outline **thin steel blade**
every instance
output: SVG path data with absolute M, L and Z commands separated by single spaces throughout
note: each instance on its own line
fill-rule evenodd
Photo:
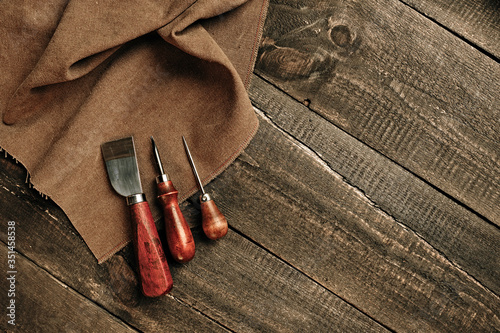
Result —
M 188 158 L 189 162 L 192 168 L 193 172 L 195 176 L 195 179 L 203 195 L 205 195 L 205 191 L 202 184 L 195 166 L 191 153 L 189 149 L 186 141 L 183 135 L 182 137 L 183 142 Z
M 116 192 L 125 197 L 135 194 L 142 193 L 142 189 L 135 151 L 135 145 L 132 137 L 125 138 L 113 141 L 107 142 L 101 145 L 101 150 L 106 166 L 109 178 L 112 185 Z
M 160 173 L 161 175 L 165 174 L 162 163 L 160 157 L 158 149 L 154 140 L 153 136 L 150 137 L 151 140 L 154 152 L 155 159 Z

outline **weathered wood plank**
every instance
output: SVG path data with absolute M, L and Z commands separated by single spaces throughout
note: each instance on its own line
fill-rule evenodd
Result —
M 166 331 L 187 331 L 206 332 L 231 330 L 236 331 L 304 331 L 327 332 L 333 331 L 354 332 L 387 332 L 385 328 L 311 279 L 237 233 L 231 231 L 222 240 L 215 242 L 207 240 L 203 235 L 200 226 L 193 230 L 197 248 L 196 256 L 191 262 L 183 265 L 169 262 L 175 285 L 169 297 L 156 300 L 140 298 L 138 302 L 133 302 L 133 297 L 117 299 L 114 290 L 121 289 L 120 294 L 125 296 L 133 281 L 110 281 L 110 275 L 124 270 L 124 279 L 128 279 L 129 274 L 121 259 L 111 260 L 111 266 L 119 268 L 110 272 L 107 268 L 108 262 L 98 267 L 91 253 L 85 247 L 59 209 L 36 198 L 19 183 L 23 177 L 18 171 L 17 180 L 8 181 L 10 175 L 17 173 L 11 165 L 9 172 L 1 172 L 0 202 L 3 208 L 0 212 L 2 219 L 17 220 L 18 247 L 20 251 L 62 281 L 140 330 L 154 331 L 160 328 Z M 193 207 L 182 205 L 186 218 L 196 218 L 199 226 L 199 214 L 192 213 Z M 5 236 L 2 229 L 0 236 L 3 240 Z
M 363 192 L 375 204 L 400 222 L 420 235 L 436 249 L 498 295 L 500 291 L 500 230 L 495 226 L 483 220 L 475 214 L 461 206 L 406 170 L 349 135 L 300 103 L 291 99 L 281 91 L 255 75 L 249 90 L 250 96 L 255 106 L 262 110 L 276 126 L 288 133 L 311 149 L 348 182 Z
M 465 0 L 455 1 L 435 0 L 431 1 L 427 0 L 401 0 L 405 3 L 427 16 L 435 20 L 482 49 L 490 53 L 499 60 L 500 58 L 500 2 L 493 0 Z
M 194 263 L 179 268 L 174 275 L 177 285 L 174 295 L 211 318 L 215 318 L 226 327 L 236 332 L 388 332 L 386 329 L 313 280 L 230 229 L 226 236 L 218 242 L 208 241 L 202 234 L 202 230 L 198 228 L 195 237 L 199 249 Z
M 296 142 L 278 131 L 270 123 L 263 121 L 255 138 L 235 164 L 210 184 L 209 190 L 217 194 L 216 199 L 233 227 L 310 277 L 385 326 L 396 331 L 449 332 L 463 331 L 494 332 L 500 330 L 500 302 L 499 298 L 453 264 L 415 233 L 403 226 L 374 205 L 360 191 L 345 183 L 340 176 Z
M 9 302 L 14 301 L 12 308 L 13 318 L 6 315 L 11 313 L 11 309 L 6 310 L 8 305 L 2 302 L 2 319 L 0 323 L 0 329 L 5 332 L 138 332 L 118 318 L 112 315 L 102 308 L 76 292 L 53 277 L 45 271 L 31 262 L 21 254 L 17 253 L 14 258 L 14 266 L 17 273 L 9 274 L 1 279 L 0 284 L 3 299 Z M 0 261 L 6 264 L 8 250 L 5 243 L 0 242 Z M 6 222 L 2 224 L 2 229 L 6 227 Z M 13 278 L 7 281 L 6 277 Z M 11 324 L 8 320 L 14 320 Z
M 339 127 L 419 176 L 496 224 L 500 226 L 500 157 L 500 65 L 491 59 L 400 2 L 391 0 L 311 2 L 301 4 L 286 0 L 271 4 L 264 31 L 264 38 L 256 68 L 259 74 Z

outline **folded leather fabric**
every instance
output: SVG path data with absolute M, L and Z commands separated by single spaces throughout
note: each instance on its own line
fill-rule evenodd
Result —
M 181 136 L 186 136 L 199 172 L 205 183 L 214 178 L 234 160 L 255 134 L 258 122 L 249 100 L 246 90 L 253 68 L 267 6 L 267 0 L 185 1 L 45 0 L 0 1 L 0 114 L 0 146 L 22 163 L 30 174 L 30 181 L 37 190 L 53 199 L 65 212 L 98 260 L 102 262 L 130 241 L 130 221 L 124 199 L 114 192 L 108 180 L 100 149 L 101 143 L 127 136 L 134 136 L 143 188 L 155 217 L 161 217 L 155 203 L 155 170 L 150 143 L 151 134 L 159 146 L 164 166 L 179 191 L 181 201 L 196 192 L 196 185 L 183 148 Z

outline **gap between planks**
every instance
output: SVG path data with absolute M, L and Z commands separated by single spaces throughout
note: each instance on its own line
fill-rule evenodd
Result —
M 246 235 L 237 229 L 231 228 L 234 232 L 243 238 L 247 240 L 256 246 L 262 249 L 269 254 L 276 258 L 276 260 L 281 261 L 281 262 L 305 277 L 313 283 L 319 286 L 341 300 L 356 310 L 388 331 L 395 332 L 395 331 L 366 312 L 357 306 L 341 296 L 337 294 L 323 284 L 316 280 L 312 277 L 275 253 L 266 248 L 255 240 Z M 262 111 L 256 109 L 259 115 Z M 275 125 L 271 123 L 271 125 Z
M 408 226 L 404 224 L 395 217 L 373 201 L 362 189 L 349 182 L 347 179 L 332 169 L 327 161 L 321 158 L 320 154 L 315 151 L 297 138 L 291 133 L 282 128 L 269 117 L 267 116 L 265 111 L 261 110 L 254 106 L 255 111 L 267 122 L 272 126 L 285 135 L 289 137 L 294 144 L 303 150 L 317 162 L 323 166 L 330 174 L 339 179 L 340 179 L 354 190 L 374 208 L 394 221 L 405 230 L 414 235 L 433 250 L 440 254 L 445 259 L 454 267 L 459 271 L 463 273 L 480 286 L 484 288 L 489 292 L 496 295 L 493 291 L 483 284 L 472 275 L 471 275 L 456 263 L 448 258 L 448 256 L 440 250 L 431 244 L 417 232 Z M 255 244 L 271 254 L 291 267 L 297 270 L 316 283 L 332 293 L 363 313 L 367 316 L 375 321 L 378 321 L 371 317 L 366 313 L 338 295 L 294 266 L 252 239 L 238 231 L 238 233 Z M 390 330 L 390 329 L 379 322 L 379 324 Z
M 65 290 L 73 294 L 78 298 L 82 298 L 102 311 L 116 322 L 133 331 L 140 332 L 142 331 L 126 322 L 124 319 L 117 316 L 96 302 L 82 294 L 77 290 L 73 288 L 59 279 L 50 272 L 39 265 L 33 260 L 22 253 L 15 249 L 16 259 L 15 257 L 17 267 L 19 261 L 25 261 L 26 263 L 22 265 L 31 265 L 34 269 L 38 270 L 44 274 L 46 274 L 47 278 L 51 279 L 61 287 Z M 2 240 L 0 240 L 0 246 L 7 248 L 7 244 Z M 16 280 L 16 288 L 18 282 Z M 20 271 L 19 274 L 23 274 Z M 17 289 L 15 293 L 18 293 Z
M 400 225 L 400 226 L 416 235 L 460 271 L 464 273 L 472 279 L 476 283 L 490 292 L 497 294 L 489 287 L 492 282 L 492 275 L 487 275 L 486 281 L 481 282 L 487 273 L 481 271 L 477 271 L 478 267 L 474 266 L 470 267 L 468 265 L 470 258 L 461 256 L 454 251 L 450 251 L 446 246 L 442 248 L 434 246 L 432 242 L 427 241 L 424 236 L 416 230 L 411 225 L 406 225 L 393 214 L 386 210 L 383 205 L 378 204 L 361 188 L 355 185 L 339 173 L 338 176 L 346 183 L 363 194 L 372 206 L 380 210 Z M 305 109 L 310 110 L 312 115 L 316 118 L 320 119 L 336 130 L 346 136 L 352 141 L 372 151 L 374 155 L 377 155 L 393 164 L 395 168 L 400 168 L 411 177 L 415 177 L 417 183 L 419 182 L 425 186 L 430 185 L 422 179 L 385 156 L 362 142 L 326 119 L 284 92 L 277 88 L 266 80 L 256 76 L 254 82 L 253 98 L 258 98 L 252 102 L 256 105 L 268 105 L 265 101 L 271 97 L 265 96 L 261 104 L 258 96 L 260 96 L 259 89 L 265 89 L 263 84 L 273 88 L 283 97 L 274 96 L 273 93 L 269 93 L 276 98 L 272 99 L 280 101 L 286 97 L 291 104 L 284 106 L 288 109 L 293 108 L 293 103 L 297 104 L 297 109 Z M 306 147 L 306 151 L 325 167 L 332 169 L 333 174 L 337 175 L 337 172 L 332 168 L 330 162 L 322 158 L 321 153 L 317 152 L 301 139 L 273 120 L 271 116 L 267 116 L 261 109 L 260 114 L 273 126 L 302 145 L 301 147 Z M 485 222 L 488 227 L 498 230 L 497 226 L 482 218 L 466 207 L 457 202 L 441 191 L 433 186 L 429 187 L 435 191 L 437 196 L 442 195 L 445 201 L 448 200 L 464 209 L 464 213 L 475 220 L 477 225 L 478 218 Z M 470 272 L 462 267 L 468 267 L 473 270 Z M 385 203 L 389 210 L 391 203 Z M 444 216 L 449 219 L 449 214 Z M 445 215 L 448 211 L 444 210 Z M 447 203 L 445 207 L 450 206 Z M 261 88 L 257 88 L 260 84 Z
M 475 49 L 482 53 L 486 56 L 499 63 L 500 59 L 493 54 L 476 43 L 468 39 L 464 36 L 453 30 L 444 25 L 437 20 L 433 18 L 407 3 L 405 1 L 399 0 L 402 4 L 413 10 L 420 15 L 450 33 L 455 37 L 459 39 Z
M 310 7 L 303 10 L 281 1 L 273 6 L 269 16 L 260 58 L 256 65 L 257 71 L 300 100 L 314 99 L 314 109 L 333 122 L 406 166 L 495 223 L 498 212 L 495 200 L 500 193 L 494 189 L 497 182 L 490 178 L 495 167 L 494 157 L 496 153 L 494 115 L 485 110 L 493 107 L 495 92 L 492 77 L 497 74 L 498 64 L 401 3 L 385 0 L 385 10 L 377 0 L 359 4 L 355 2 L 336 2 L 316 10 Z M 337 43 L 329 32 L 332 25 L 344 29 L 351 44 Z M 324 24 L 315 18 L 323 15 Z
M 489 28 L 487 32 L 481 31 L 478 36 L 471 32 L 467 31 L 467 27 L 464 27 L 464 23 L 469 23 L 467 22 L 455 20 L 455 24 L 460 25 L 466 30 L 456 28 L 458 26 L 447 26 L 451 21 L 446 22 L 441 15 L 442 14 L 453 16 L 454 12 L 449 13 L 445 12 L 441 12 L 425 13 L 424 11 L 428 5 L 424 3 L 419 4 L 422 6 L 419 9 L 419 5 L 413 1 L 403 0 L 398 1 L 407 6 L 430 21 L 434 23 L 451 34 L 469 45 L 493 60 L 499 63 L 500 59 L 497 53 L 498 48 L 491 47 L 491 45 L 486 44 L 484 39 L 488 37 Z M 476 13 L 479 17 L 483 17 L 485 12 L 481 12 Z M 500 19 L 500 15 L 496 18 Z M 485 44 L 484 47 L 480 44 Z M 442 19 L 445 22 L 441 22 Z M 494 41 L 491 43 L 494 45 Z
M 221 328 L 221 330 L 226 330 L 234 332 L 234 330 L 228 329 L 226 325 L 222 325 L 218 320 L 214 320 L 212 316 L 208 315 L 197 308 L 190 304 L 188 300 L 170 295 L 169 298 L 179 304 L 195 312 Z M 329 294 L 338 299 L 349 307 L 356 311 L 361 315 L 363 315 L 366 319 L 383 328 L 386 328 L 376 320 L 369 316 L 341 298 L 320 284 L 316 281 L 312 280 L 311 285 L 316 285 L 320 289 L 324 290 L 325 293 Z M 266 253 L 275 260 L 287 267 L 291 271 L 296 272 L 296 274 L 302 276 L 305 281 L 311 281 L 310 277 L 282 260 L 271 252 L 259 245 L 260 246 L 256 246 L 262 253 Z M 55 279 L 65 288 L 68 288 L 68 286 L 56 278 L 45 269 L 41 267 L 32 260 L 28 258 L 29 262 L 31 262 L 38 268 L 47 273 Z M 91 300 L 77 291 L 76 293 L 87 299 Z M 245 237 L 251 243 L 255 245 L 256 243 Z M 35 206 L 43 211 L 44 207 Z M 237 236 L 241 233 L 235 232 Z M 70 290 L 75 291 L 74 289 L 70 288 Z M 94 304 L 97 302 L 90 301 Z M 58 222 L 59 219 L 55 218 Z M 118 318 L 122 319 L 119 315 Z
M 182 305 L 192 310 L 197 313 L 201 316 L 204 317 L 220 326 L 222 328 L 228 331 L 228 332 L 232 332 L 235 333 L 235 331 L 231 329 L 226 325 L 225 325 L 219 321 L 209 316 L 191 305 L 180 298 L 174 296 L 170 293 L 166 295 L 165 296 L 170 298 Z
M 317 116 L 321 118 L 344 133 L 348 136 L 364 145 L 382 156 L 398 166 L 439 193 L 478 217 L 497 228 L 499 226 L 489 219 L 456 198 L 442 190 L 442 189 L 431 183 L 403 165 L 399 163 L 389 156 L 369 145 L 337 125 L 308 105 L 305 106 Z M 257 73 L 253 73 L 256 77 L 275 88 L 298 104 L 304 106 L 302 102 L 286 91 L 279 86 L 270 81 L 265 77 Z M 304 146 L 307 147 L 305 144 L 290 133 L 284 130 L 273 122 L 272 124 L 294 139 L 299 142 Z M 347 182 L 343 176 L 337 175 L 340 177 L 350 185 L 365 195 L 363 190 Z M 314 152 L 315 156 L 320 159 L 321 159 L 322 163 L 328 165 L 328 163 L 320 158 L 318 153 Z M 377 204 L 368 199 L 373 203 L 373 206 L 379 208 Z M 271 118 L 267 117 L 266 118 L 272 122 Z

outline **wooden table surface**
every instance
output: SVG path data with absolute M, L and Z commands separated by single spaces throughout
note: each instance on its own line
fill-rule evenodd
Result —
M 200 213 L 194 197 L 180 205 L 191 225 L 197 246 L 196 258 L 188 264 L 170 263 L 175 285 L 169 296 L 151 300 L 138 295 L 134 260 L 130 245 L 100 266 L 61 210 L 26 184 L 26 170 L 6 155 L 0 158 L 0 260 L 7 275 L 8 223 L 15 220 L 16 326 L 8 325 L 8 304 L 2 300 L 0 329 L 15 332 L 475 332 L 500 332 L 500 2 L 496 0 L 369 0 L 363 1 L 273 0 L 270 5 L 258 58 L 249 93 L 261 123 L 257 134 L 243 154 L 226 171 L 207 186 L 231 225 L 226 238 L 213 242 L 204 237 L 199 224 Z M 12 286 L 6 277 L 0 283 L 3 300 Z

